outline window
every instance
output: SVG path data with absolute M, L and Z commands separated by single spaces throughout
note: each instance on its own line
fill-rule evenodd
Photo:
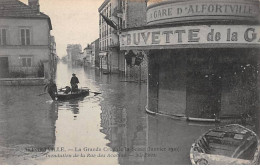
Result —
M 111 2 L 109 5 L 109 17 L 111 17 Z
M 24 45 L 30 45 L 31 44 L 30 39 L 30 29 L 21 29 L 21 44 Z
M 32 65 L 32 57 L 28 56 L 24 57 L 26 56 L 22 56 L 21 59 L 22 63 L 22 67 L 31 67 Z
M 0 45 L 6 45 L 7 43 L 7 29 L 0 29 Z
M 123 28 L 126 28 L 125 20 L 123 20 L 123 26 L 122 24 Z
M 122 27 L 122 18 L 119 18 L 119 27 Z

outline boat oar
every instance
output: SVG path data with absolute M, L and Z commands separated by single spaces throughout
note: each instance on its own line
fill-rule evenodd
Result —
M 103 93 L 97 92 L 93 92 L 89 90 L 90 93 L 94 93 L 96 95 L 101 94 Z M 88 90 L 88 87 L 81 87 L 83 88 L 87 88 Z
M 95 94 L 95 95 L 102 94 L 99 92 L 94 92 L 88 91 Z
M 45 92 L 40 94 L 37 96 L 41 96 L 47 94 L 49 93 Z

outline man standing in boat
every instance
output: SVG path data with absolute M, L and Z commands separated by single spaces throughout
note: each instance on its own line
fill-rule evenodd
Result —
M 77 92 L 78 88 L 78 85 L 79 81 L 75 74 L 73 72 L 72 77 L 70 82 L 72 89 L 71 93 L 72 92 Z

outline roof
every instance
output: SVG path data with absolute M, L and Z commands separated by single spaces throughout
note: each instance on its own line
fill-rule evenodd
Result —
M 84 48 L 84 50 L 88 49 L 92 49 L 90 45 L 88 43 L 87 47 Z
M 111 1 L 109 0 L 105 0 L 102 4 L 98 9 L 98 12 L 102 12 L 100 11 L 104 9 L 103 8 Z
M 52 26 L 51 21 L 49 16 L 41 12 L 38 12 L 37 9 L 34 9 L 27 5 L 23 3 L 18 0 L 0 0 L 0 17 L 3 18 L 23 18 L 40 19 L 46 19 L 48 20 L 50 29 L 52 30 Z

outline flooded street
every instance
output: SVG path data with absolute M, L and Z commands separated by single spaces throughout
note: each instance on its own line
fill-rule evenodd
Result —
M 56 81 L 58 88 L 69 86 L 70 78 L 72 73 L 76 73 L 80 82 L 79 87 L 86 87 L 90 88 L 92 92 L 98 92 L 103 93 L 96 96 L 92 93 L 87 97 L 80 99 L 62 102 L 52 101 L 49 95 L 38 96 L 43 92 L 43 87 L 39 86 L 23 87 L 0 87 L 0 163 L 3 164 L 190 164 L 189 153 L 191 145 L 200 135 L 210 128 L 216 125 L 202 125 L 189 123 L 185 121 L 172 119 L 161 116 L 148 115 L 145 110 L 147 100 L 146 95 L 147 89 L 146 84 L 124 82 L 124 77 L 117 74 L 107 75 L 102 74 L 99 70 L 79 68 L 72 68 L 62 63 L 58 63 L 57 76 Z

